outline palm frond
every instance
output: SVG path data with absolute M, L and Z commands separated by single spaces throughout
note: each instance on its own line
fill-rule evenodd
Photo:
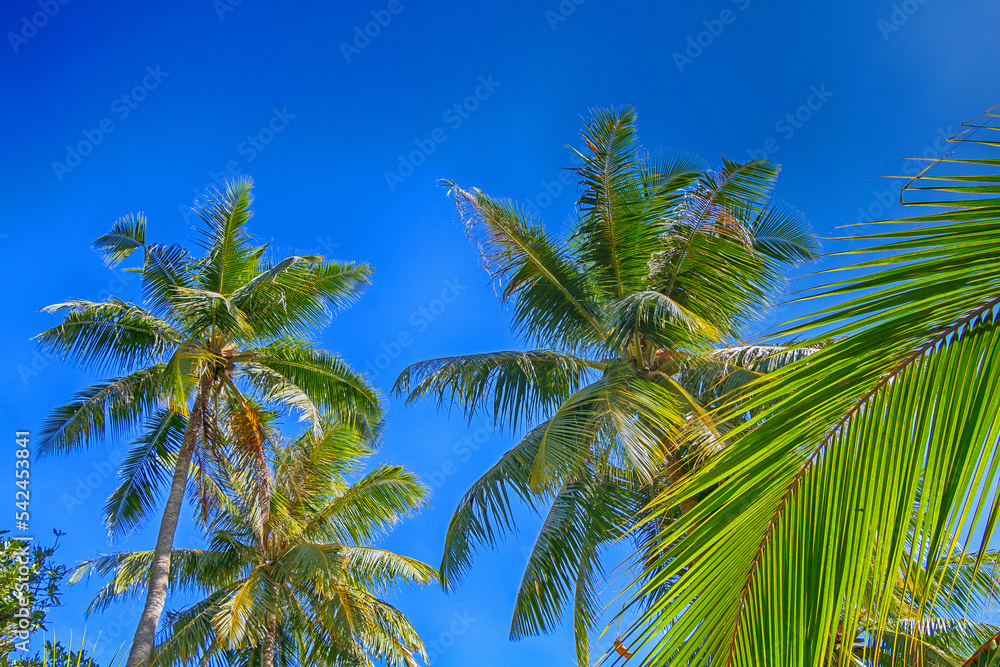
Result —
M 337 356 L 295 341 L 281 341 L 249 352 L 252 363 L 278 374 L 290 384 L 300 388 L 323 413 L 329 413 L 345 423 L 351 424 L 374 437 L 378 435 L 384 411 L 383 400 L 376 390 L 362 375 L 355 372 Z
M 290 256 L 275 263 L 263 262 L 259 273 L 235 291 L 230 298 L 231 305 L 242 312 L 258 338 L 262 340 L 303 335 L 311 329 L 328 323 L 334 311 L 345 308 L 357 301 L 364 289 L 371 284 L 372 269 L 366 265 L 359 265 L 349 262 L 324 261 L 322 257 L 306 257 Z
M 589 665 L 589 633 L 594 629 L 600 609 L 595 584 L 604 574 L 598 554 L 606 545 L 622 536 L 638 510 L 626 475 L 619 474 L 617 478 L 573 482 L 563 486 L 553 500 L 528 560 L 517 597 L 511 628 L 511 639 L 551 632 L 558 626 L 566 606 L 572 602 L 579 665 Z
M 313 509 L 312 515 L 302 529 L 303 535 L 325 538 L 349 545 L 365 544 L 381 536 L 405 516 L 409 515 L 425 504 L 427 490 L 414 475 L 400 466 L 382 464 L 338 493 L 325 506 Z
M 135 216 L 130 215 L 117 219 L 108 233 L 95 240 L 93 244 L 94 248 L 100 252 L 106 264 L 112 268 L 122 262 L 136 250 L 143 247 L 145 243 L 145 231 L 147 222 L 145 216 L 141 213 Z
M 578 202 L 581 220 L 575 232 L 576 254 L 581 264 L 587 267 L 592 281 L 607 299 L 618 299 L 642 287 L 649 257 L 659 246 L 657 220 L 664 210 L 656 201 L 657 190 L 647 187 L 654 178 L 644 171 L 636 146 L 634 109 L 595 110 L 582 133 L 587 152 L 574 151 L 584 164 L 575 170 L 580 180 L 581 192 Z
M 498 429 L 508 429 L 513 433 L 521 422 L 532 422 L 544 417 L 580 388 L 596 370 L 602 370 L 604 364 L 549 350 L 509 351 L 469 355 L 424 361 L 407 367 L 396 380 L 392 391 L 398 395 L 406 395 L 407 405 L 426 396 L 434 397 L 439 404 L 459 404 L 470 420 L 483 411 L 490 416 Z
M 454 588 L 469 571 L 475 551 L 481 546 L 495 548 L 501 538 L 515 529 L 510 494 L 513 493 L 535 511 L 546 495 L 533 493 L 530 482 L 532 467 L 538 452 L 539 434 L 544 424 L 535 428 L 517 445 L 502 456 L 500 460 L 482 475 L 463 496 L 449 523 L 445 539 L 444 552 L 439 570 L 442 586 L 447 589 Z M 555 490 L 549 490 L 548 497 L 553 494 Z
M 682 219 L 664 230 L 665 249 L 654 254 L 649 263 L 649 288 L 669 298 L 681 308 L 705 322 L 711 323 L 717 333 L 713 336 L 704 336 L 700 351 L 704 351 L 725 337 L 736 338 L 746 323 L 760 317 L 770 306 L 770 300 L 783 280 L 779 270 L 781 263 L 754 248 L 754 242 L 743 226 L 745 219 L 752 211 L 719 213 L 734 230 L 713 221 L 697 221 L 694 225 Z
M 141 366 L 160 362 L 181 343 L 181 335 L 173 326 L 136 305 L 112 298 L 104 302 L 78 300 L 47 306 L 43 312 L 53 313 L 69 310 L 62 323 L 34 337 L 40 348 L 50 355 L 97 371 L 114 368 L 127 372 Z
M 134 428 L 140 425 L 144 418 L 165 402 L 162 381 L 166 365 L 160 364 L 138 370 L 131 374 L 108 381 L 97 383 L 79 392 L 71 403 L 55 409 L 43 423 L 39 436 L 39 452 L 45 454 L 68 451 L 78 447 L 90 445 L 92 441 L 104 438 L 109 432 L 118 436 L 126 435 Z
M 851 636 L 863 618 L 873 639 L 858 659 L 903 664 L 903 656 L 880 655 L 899 572 L 939 571 L 977 546 L 982 553 L 994 531 L 1000 500 L 994 491 L 1000 464 L 994 446 L 1000 431 L 1000 325 L 1000 276 L 993 260 L 1000 251 L 998 209 L 988 200 L 935 200 L 956 210 L 889 223 L 924 222 L 920 227 L 868 235 L 879 258 L 850 268 L 867 274 L 818 289 L 815 295 L 847 297 L 845 301 L 784 332 L 788 336 L 819 328 L 835 340 L 807 358 L 761 378 L 752 386 L 753 398 L 743 404 L 763 408 L 723 453 L 661 497 L 656 514 L 700 493 L 697 507 L 661 530 L 656 573 L 639 596 L 678 576 L 668 595 L 655 598 L 630 636 L 649 651 L 648 663 L 697 661 L 738 665 L 825 665 L 841 648 L 841 637 Z M 918 618 L 931 615 L 933 576 L 912 587 Z M 995 168 L 996 160 L 972 159 L 962 163 Z M 911 516 L 913 549 L 906 549 Z
M 571 350 L 597 345 L 605 333 L 598 319 L 598 308 L 589 292 L 588 277 L 582 268 L 573 264 L 570 257 L 549 238 L 540 224 L 526 216 L 523 210 L 508 201 L 494 200 L 477 190 L 467 191 L 450 182 L 444 182 L 449 186 L 459 212 L 470 236 L 478 246 L 486 269 L 493 279 L 502 301 L 514 305 L 513 325 L 524 336 L 551 344 L 558 343 Z
M 221 589 L 208 596 L 203 600 L 179 611 L 168 612 L 157 644 L 154 649 L 151 664 L 166 667 L 175 667 L 192 663 L 200 658 L 199 664 L 208 666 L 221 648 L 211 621 L 218 612 L 220 603 L 227 597 L 229 590 Z
M 398 555 L 387 550 L 370 547 L 342 547 L 340 554 L 344 560 L 347 576 L 352 586 L 365 588 L 376 594 L 394 590 L 400 583 L 415 584 L 427 584 L 438 578 L 438 572 L 432 567 L 415 559 Z
M 815 259 L 820 251 L 820 245 L 816 237 L 811 232 L 807 221 L 803 213 L 782 202 L 770 201 L 758 214 L 751 224 L 749 231 L 755 250 L 779 262 L 791 264 L 804 260 Z
M 164 410 L 156 414 L 146 423 L 144 433 L 137 439 L 121 464 L 118 472 L 119 484 L 104 506 L 104 519 L 112 539 L 122 539 L 145 522 L 163 493 L 164 487 L 172 477 L 175 458 L 180 449 L 186 424 L 185 418 L 172 410 Z
M 179 245 L 164 246 L 157 244 L 147 244 L 145 248 L 144 266 L 141 271 L 143 291 L 152 312 L 168 311 L 173 318 L 180 314 L 173 310 L 179 293 L 193 288 L 193 276 L 197 265 L 196 261 L 184 247 Z
M 263 249 L 253 246 L 245 226 L 251 215 L 252 193 L 252 179 L 243 176 L 226 184 L 224 193 L 216 190 L 203 202 L 198 202 L 198 213 L 205 226 L 202 232 L 202 244 L 207 252 L 206 260 L 201 265 L 197 281 L 203 290 L 229 296 L 255 273 Z

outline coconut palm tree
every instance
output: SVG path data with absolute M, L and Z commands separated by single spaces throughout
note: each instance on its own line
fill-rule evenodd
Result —
M 122 440 L 138 432 L 120 471 L 121 482 L 104 509 L 111 536 L 120 536 L 145 522 L 168 487 L 155 550 L 149 562 L 147 596 L 126 667 L 135 667 L 147 661 L 166 599 L 173 539 L 189 475 L 195 478 L 200 519 L 207 522 L 224 493 L 215 474 L 226 461 L 235 460 L 256 472 L 259 485 L 265 483 L 270 412 L 292 413 L 313 423 L 317 437 L 322 435 L 322 414 L 331 413 L 370 436 L 376 433 L 383 410 L 381 399 L 373 388 L 339 358 L 308 343 L 311 329 L 327 320 L 332 310 L 350 305 L 370 280 L 370 267 L 311 256 L 272 257 L 266 245 L 255 245 L 245 226 L 251 215 L 251 180 L 241 178 L 197 207 L 203 225 L 198 242 L 204 253 L 198 258 L 180 245 L 160 245 L 146 242 L 146 220 L 141 214 L 120 219 L 94 244 L 112 267 L 140 250 L 142 265 L 131 269 L 141 277 L 142 304 L 135 304 L 113 297 L 101 302 L 76 300 L 47 307 L 46 312 L 66 312 L 63 322 L 35 339 L 51 354 L 115 376 L 84 389 L 70 403 L 51 412 L 38 439 L 43 454 L 70 453 L 107 439 Z
M 399 466 L 383 464 L 350 484 L 346 478 L 360 470 L 359 461 L 373 451 L 353 427 L 339 425 L 326 428 L 319 439 L 311 430 L 275 453 L 271 491 L 263 508 L 255 475 L 233 466 L 229 471 L 235 479 L 224 510 L 213 523 L 208 550 L 174 549 L 169 585 L 202 594 L 204 599 L 181 611 L 170 614 L 150 664 L 169 666 L 216 663 L 287 667 L 300 664 L 371 665 L 377 660 L 394 667 L 416 667 L 413 653 L 425 654 L 418 635 L 402 613 L 378 597 L 401 583 L 427 583 L 436 579 L 437 571 L 420 562 L 370 545 L 407 514 L 424 505 L 427 491 L 412 474 Z M 101 609 L 116 601 L 141 593 L 152 552 L 105 556 L 80 566 L 74 578 L 92 570 L 113 577 L 96 598 L 90 609 Z
M 896 623 L 901 575 L 908 595 L 907 614 L 915 635 L 926 635 L 943 604 L 960 620 L 968 605 L 951 586 L 941 585 L 942 575 L 958 565 L 983 568 L 999 515 L 997 436 L 1000 431 L 1000 269 L 1000 232 L 999 115 L 992 110 L 953 140 L 966 155 L 946 154 L 904 185 L 903 204 L 930 208 L 913 217 L 874 224 L 858 237 L 870 246 L 850 277 L 817 289 L 809 297 L 834 297 L 837 302 L 784 332 L 796 336 L 818 331 L 836 340 L 808 358 L 754 380 L 741 412 L 752 406 L 758 413 L 730 433 L 727 449 L 660 495 L 650 517 L 677 517 L 676 506 L 698 497 L 695 509 L 657 527 L 659 550 L 648 562 L 651 574 L 634 600 L 647 606 L 629 634 L 630 645 L 644 654 L 643 664 L 790 665 L 809 667 L 831 664 L 912 665 L 909 650 L 884 651 Z M 844 637 L 866 636 L 859 651 L 843 652 Z M 659 594 L 665 583 L 672 582 L 669 595 Z
M 554 239 L 524 207 L 449 183 L 459 211 L 504 302 L 512 306 L 515 330 L 535 349 L 477 354 L 426 361 L 409 367 L 398 378 L 394 390 L 411 402 L 427 396 L 462 408 L 469 418 L 485 412 L 500 429 L 527 430 L 522 440 L 481 477 L 464 496 L 449 525 L 440 572 L 443 585 L 453 588 L 470 569 L 476 548 L 494 545 L 513 527 L 511 494 L 537 510 L 549 507 L 522 579 L 511 629 L 512 639 L 552 630 L 567 605 L 573 605 L 578 661 L 589 665 L 589 634 L 599 610 L 595 587 L 601 574 L 600 551 L 626 534 L 639 510 L 654 498 L 659 489 L 722 444 L 728 425 L 704 418 L 717 398 L 719 383 L 739 370 L 753 376 L 765 367 L 809 352 L 736 347 L 743 327 L 765 309 L 782 280 L 780 270 L 815 253 L 817 245 L 800 213 L 771 199 L 779 167 L 766 159 L 741 164 L 726 161 L 720 171 L 707 170 L 699 159 L 681 155 L 650 158 L 636 143 L 634 110 L 596 110 L 582 134 L 587 151 L 577 151 L 580 188 L 577 218 L 567 240 Z

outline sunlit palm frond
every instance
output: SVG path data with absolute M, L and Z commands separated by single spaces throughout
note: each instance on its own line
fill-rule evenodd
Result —
M 561 622 L 566 607 L 572 604 L 578 664 L 589 664 L 589 635 L 595 628 L 601 609 L 596 587 L 603 574 L 599 553 L 610 543 L 620 537 L 639 509 L 632 485 L 626 475 L 621 474 L 616 478 L 575 482 L 565 485 L 556 495 L 545 518 L 526 565 L 515 605 L 510 637 L 514 639 L 553 631 Z
M 820 245 L 817 239 L 810 231 L 808 223 L 803 213 L 783 202 L 771 201 L 761 209 L 750 225 L 749 233 L 753 246 L 756 251 L 782 263 L 794 264 L 799 261 L 815 259 L 820 251 Z
M 167 246 L 156 244 L 145 245 L 144 264 L 141 270 L 143 293 L 152 311 L 156 313 L 162 313 L 177 320 L 179 313 L 174 309 L 178 304 L 178 294 L 193 288 L 193 277 L 197 267 L 197 262 L 185 248 L 178 244 Z
M 670 299 L 686 312 L 689 320 L 696 318 L 713 326 L 702 335 L 701 346 L 694 349 L 705 352 L 724 338 L 735 338 L 746 323 L 760 317 L 767 309 L 782 280 L 778 262 L 754 249 L 752 240 L 741 227 L 734 231 L 723 229 L 720 233 L 704 222 L 700 227 L 690 226 L 687 221 L 681 221 L 666 230 L 666 249 L 653 255 L 650 261 L 649 287 Z M 735 220 L 742 216 L 732 215 Z
M 79 392 L 71 403 L 53 410 L 42 426 L 39 436 L 39 451 L 44 454 L 66 452 L 112 435 L 118 437 L 126 435 L 165 402 L 162 382 L 165 365 L 161 364 L 148 367 L 116 379 L 95 384 Z
M 669 595 L 657 598 L 631 633 L 632 643 L 646 647 L 649 664 L 692 661 L 739 665 L 825 665 L 841 650 L 841 642 L 864 620 L 872 639 L 857 659 L 905 665 L 906 656 L 879 653 L 890 624 L 898 573 L 937 572 L 974 549 L 985 551 L 998 517 L 996 439 L 1000 433 L 1000 324 L 1000 278 L 994 259 L 1000 251 L 998 209 L 993 199 L 919 201 L 957 209 L 890 222 L 921 226 L 864 235 L 879 258 L 851 267 L 863 274 L 817 290 L 817 296 L 838 296 L 844 300 L 784 332 L 787 336 L 818 329 L 835 340 L 807 358 L 759 379 L 740 409 L 757 406 L 762 409 L 723 453 L 660 498 L 659 513 L 696 494 L 703 494 L 695 509 L 663 528 L 657 564 L 661 569 L 643 591 L 679 576 Z M 931 616 L 933 576 L 914 582 L 915 624 Z M 959 164 L 992 172 L 991 187 L 1000 187 L 995 158 L 973 158 Z M 970 140 L 972 151 L 993 145 Z M 912 541 L 906 528 L 913 519 Z
M 97 370 L 113 368 L 128 372 L 138 367 L 160 362 L 181 343 L 181 334 L 170 324 L 135 305 L 124 302 L 112 297 L 103 303 L 78 300 L 47 306 L 43 312 L 54 313 L 69 310 L 60 324 L 38 335 L 34 339 L 42 350 L 54 357 Z
M 371 284 L 372 271 L 370 267 L 349 262 L 327 261 L 317 256 L 306 257 L 290 256 L 275 262 L 263 262 L 259 273 L 235 291 L 229 300 L 233 306 L 243 312 L 250 323 L 257 341 L 304 335 L 313 328 L 327 324 L 335 310 L 346 308 L 357 300 L 365 288 Z
M 585 271 L 573 263 L 568 253 L 549 238 L 540 223 L 528 217 L 524 211 L 509 202 L 494 200 L 477 190 L 466 191 L 447 181 L 470 237 L 478 246 L 486 269 L 494 281 L 502 302 L 512 304 L 514 326 L 525 337 L 548 344 L 557 344 L 570 350 L 597 345 L 605 333 L 598 319 L 598 306 L 593 301 Z
M 341 491 L 335 491 L 335 496 L 328 499 L 325 505 L 311 508 L 313 513 L 305 519 L 301 527 L 302 535 L 322 538 L 348 545 L 364 544 L 382 536 L 399 521 L 425 504 L 427 490 L 415 475 L 400 466 L 382 464 Z
M 378 435 L 384 412 L 383 400 L 375 388 L 360 374 L 353 370 L 337 356 L 295 341 L 281 341 L 249 352 L 251 363 L 269 370 L 284 378 L 288 384 L 300 388 L 311 400 L 312 404 L 325 414 L 329 413 L 341 421 L 351 424 L 374 437 Z
M 144 247 L 147 221 L 142 213 L 135 215 L 130 215 L 117 219 L 109 232 L 94 241 L 93 246 L 101 255 L 107 265 L 113 268 L 129 257 L 135 250 Z
M 199 602 L 180 611 L 168 612 L 157 644 L 153 652 L 151 664 L 164 667 L 176 667 L 193 663 L 197 660 L 200 665 L 217 665 L 218 654 L 225 649 L 217 642 L 212 620 L 217 613 L 221 601 L 225 599 L 230 592 L 226 589 L 220 589 Z
M 603 370 L 604 364 L 549 350 L 495 352 L 430 360 L 411 365 L 402 372 L 395 382 L 393 393 L 405 396 L 408 404 L 429 395 L 443 405 L 459 405 L 470 420 L 479 413 L 487 413 L 493 420 L 497 428 L 515 431 L 521 422 L 532 422 L 544 417 L 582 387 L 583 383 L 593 378 L 595 370 Z
M 656 224 L 664 208 L 657 199 L 660 193 L 675 194 L 649 187 L 651 179 L 636 148 L 634 109 L 595 109 L 582 134 L 586 152 L 574 151 L 583 164 L 575 169 L 580 181 L 581 192 L 578 202 L 580 221 L 574 233 L 575 254 L 580 264 L 586 267 L 592 282 L 604 298 L 612 301 L 642 288 L 648 259 L 660 246 L 659 235 Z
M 415 559 L 402 556 L 386 550 L 369 547 L 342 547 L 339 554 L 343 559 L 347 578 L 352 586 L 364 588 L 378 594 L 397 589 L 400 584 L 427 584 L 439 578 L 437 570 Z
M 123 460 L 118 471 L 119 484 L 104 506 L 104 519 L 112 539 L 122 539 L 145 522 L 161 497 L 165 486 L 172 477 L 174 460 L 180 448 L 186 424 L 185 418 L 170 409 L 154 415 Z
M 253 197 L 251 193 L 252 181 L 249 177 L 241 177 L 225 185 L 225 192 L 215 191 L 204 201 L 197 204 L 199 216 L 203 222 L 201 244 L 208 254 L 205 261 L 200 263 L 197 281 L 203 291 L 229 296 L 255 275 L 263 249 L 255 246 L 246 230 L 246 224 L 252 215 L 251 208 Z

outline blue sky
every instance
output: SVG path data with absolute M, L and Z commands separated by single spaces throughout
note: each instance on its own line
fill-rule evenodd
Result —
M 375 283 L 357 307 L 339 315 L 318 337 L 386 391 L 406 364 L 437 356 L 510 348 L 517 343 L 437 178 L 536 203 L 554 229 L 564 229 L 574 197 L 557 181 L 589 107 L 632 104 L 638 111 L 640 140 L 649 148 L 680 147 L 715 162 L 766 153 L 784 166 L 778 194 L 806 213 L 822 236 L 837 226 L 898 213 L 888 175 L 903 173 L 905 157 L 940 153 L 945 137 L 998 100 L 1000 5 L 975 0 L 881 0 L 778 4 L 755 0 L 672 3 L 557 0 L 466 3 L 413 0 L 276 3 L 262 0 L 182 0 L 171 3 L 5 0 L 0 9 L 0 63 L 5 101 L 0 107 L 3 159 L 0 169 L 0 272 L 9 305 L 0 336 L 0 400 L 12 481 L 14 430 L 36 430 L 47 411 L 95 378 L 37 353 L 28 339 L 56 321 L 38 308 L 73 297 L 136 296 L 135 282 L 102 266 L 89 244 L 123 214 L 145 211 L 152 239 L 169 243 L 187 239 L 195 220 L 182 214 L 196 194 L 227 171 L 249 174 L 256 181 L 253 233 L 285 252 L 317 252 L 376 266 Z M 466 584 L 451 596 L 432 589 L 405 591 L 398 600 L 442 665 L 570 664 L 573 660 L 571 629 L 517 643 L 506 641 L 512 604 L 537 519 L 524 513 L 522 536 L 480 557 Z M 387 544 L 436 565 L 448 519 L 463 491 L 511 445 L 507 437 L 426 404 L 408 408 L 393 399 L 382 458 L 408 465 L 434 487 L 433 507 L 402 526 Z M 66 532 L 58 557 L 71 563 L 110 549 L 100 523 L 100 508 L 113 486 L 112 470 L 119 447 L 109 446 L 70 458 L 35 461 L 32 480 L 32 530 L 41 540 L 53 526 Z M 57 635 L 101 632 L 112 649 L 131 637 L 136 615 L 131 608 L 83 620 L 83 609 L 97 588 L 73 585 L 53 617 Z M 133 536 L 126 547 L 149 548 L 154 538 L 150 530 Z M 188 523 L 177 534 L 179 547 L 198 543 Z M 769 321 L 797 313 L 786 308 Z

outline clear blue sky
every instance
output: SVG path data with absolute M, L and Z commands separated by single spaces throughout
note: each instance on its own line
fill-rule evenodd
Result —
M 720 153 L 737 161 L 763 149 L 784 166 L 779 195 L 805 212 L 820 232 L 873 215 L 894 197 L 882 175 L 902 173 L 904 157 L 935 151 L 935 140 L 1000 101 L 1000 7 L 986 0 L 881 0 L 787 3 L 744 0 L 684 3 L 551 0 L 472 3 L 413 0 L 276 3 L 263 0 L 184 0 L 169 3 L 5 0 L 0 8 L 0 49 L 4 102 L 0 107 L 0 275 L 8 303 L 0 338 L 0 404 L 10 472 L 2 475 L 13 498 L 13 433 L 20 428 L 36 431 L 46 412 L 95 378 L 36 354 L 28 338 L 56 322 L 37 309 L 71 297 L 136 296 L 136 285 L 103 267 L 89 243 L 121 215 L 144 210 L 155 241 L 184 241 L 193 223 L 179 212 L 216 176 L 231 168 L 256 179 L 255 235 L 283 249 L 367 262 L 377 268 L 374 286 L 355 309 L 338 316 L 319 338 L 387 390 L 407 363 L 438 356 L 515 346 L 502 311 L 437 179 L 446 177 L 493 194 L 535 200 L 556 229 L 572 209 L 573 195 L 554 186 L 589 107 L 628 104 L 638 109 L 640 139 L 649 148 L 676 147 L 699 153 L 718 164 Z M 431 589 L 407 591 L 398 600 L 442 665 L 569 665 L 573 660 L 571 629 L 514 644 L 506 641 L 512 604 L 537 519 L 525 515 L 523 536 L 480 558 L 466 584 L 452 596 Z M 435 486 L 432 508 L 405 524 L 387 544 L 436 565 L 447 521 L 461 493 L 510 446 L 510 439 L 425 405 L 409 409 L 393 400 L 382 457 L 408 466 Z M 99 521 L 118 442 L 72 458 L 36 461 L 32 482 L 33 527 L 40 540 L 52 526 L 67 532 L 58 557 L 71 563 L 110 549 Z M 53 613 L 57 635 L 84 629 L 83 609 L 97 586 L 70 586 L 64 607 Z M 135 619 L 125 611 L 87 619 L 89 636 L 102 629 L 109 646 L 129 640 Z M 198 544 L 189 523 L 178 532 L 178 546 Z M 132 537 L 126 547 L 150 548 L 152 530 Z M 467 436 L 479 449 L 454 449 Z M 12 526 L 13 507 L 0 526 Z

